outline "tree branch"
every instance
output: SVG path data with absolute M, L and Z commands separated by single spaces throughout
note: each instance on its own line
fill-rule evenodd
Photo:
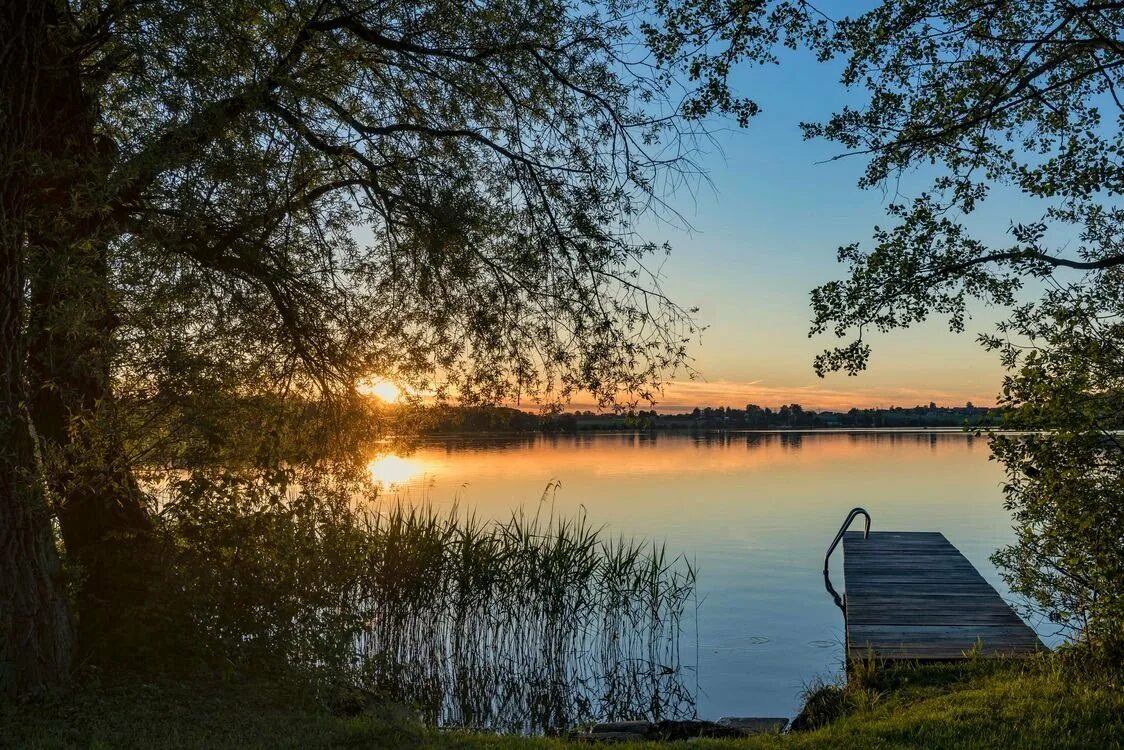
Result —
M 1041 262 L 1054 267 L 1061 267 L 1079 270 L 1101 270 L 1124 265 L 1124 254 L 1110 256 L 1094 261 L 1080 261 L 1058 257 L 1032 251 L 1007 251 L 994 253 L 939 268 L 923 280 L 929 281 L 945 276 L 949 276 L 979 265 L 996 262 L 1011 261 Z

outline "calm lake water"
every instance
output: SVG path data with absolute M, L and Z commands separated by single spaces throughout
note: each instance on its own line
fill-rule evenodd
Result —
M 735 433 L 698 435 L 620 434 L 450 439 L 426 443 L 408 454 L 382 456 L 371 463 L 371 472 L 393 493 L 440 508 L 456 507 L 484 518 L 503 518 L 520 506 L 533 513 L 551 482 L 558 485 L 550 494 L 556 515 L 583 513 L 615 534 L 666 541 L 670 553 L 682 553 L 698 567 L 698 621 L 685 624 L 683 655 L 696 671 L 698 715 L 712 720 L 724 715 L 795 715 L 802 686 L 817 677 L 835 677 L 842 667 L 843 617 L 825 591 L 821 572 L 824 552 L 849 509 L 860 504 L 872 514 L 874 530 L 940 530 L 1002 594 L 1010 598 L 988 556 L 1013 538 L 1009 515 L 1002 506 L 1002 467 L 990 460 L 987 441 L 960 432 L 916 432 Z M 832 581 L 843 591 L 840 549 L 833 557 Z M 1050 644 L 1057 642 L 1048 623 L 1030 622 Z

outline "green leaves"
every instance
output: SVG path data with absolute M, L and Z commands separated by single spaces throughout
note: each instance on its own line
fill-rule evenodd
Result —
M 1124 484 L 1124 450 L 1118 433 L 1124 408 L 1124 300 L 1119 270 L 1106 271 L 1087 284 L 1055 285 L 1038 304 L 1020 307 L 987 346 L 1001 353 L 1010 371 L 1003 384 L 1002 403 L 1011 407 L 1009 428 L 1036 431 L 1028 437 L 994 437 L 993 451 L 1007 467 L 1006 497 L 1019 531 L 1018 542 L 998 552 L 995 557 L 1012 589 L 1028 598 L 1052 620 L 1110 659 L 1118 659 L 1124 644 L 1124 589 L 1121 585 L 1124 568 L 1124 518 L 1121 488 Z

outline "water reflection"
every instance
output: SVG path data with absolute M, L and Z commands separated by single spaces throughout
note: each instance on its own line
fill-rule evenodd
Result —
M 423 476 L 426 470 L 426 462 L 413 458 L 405 458 L 392 454 L 382 456 L 373 460 L 368 464 L 367 468 L 373 480 L 378 484 L 385 487 L 395 487 L 409 484 Z
M 986 438 L 943 431 L 853 431 L 849 432 L 790 432 L 590 434 L 449 439 L 424 443 L 402 458 L 422 465 L 422 473 L 399 481 L 399 489 L 438 508 L 458 507 L 481 518 L 508 518 L 513 508 L 535 506 L 550 481 L 560 485 L 548 498 L 553 514 L 564 518 L 584 511 L 614 534 L 666 541 L 669 551 L 686 554 L 699 568 L 698 652 L 699 712 L 705 719 L 728 715 L 790 715 L 798 708 L 800 688 L 814 677 L 836 672 L 842 661 L 843 623 L 839 612 L 823 589 L 823 553 L 850 508 L 862 504 L 873 516 L 872 530 L 941 530 L 1002 594 L 1006 591 L 988 556 L 1013 538 L 1010 519 L 1002 504 L 1002 467 L 990 459 Z M 833 579 L 841 591 L 845 588 L 839 559 L 833 559 Z M 750 637 L 768 638 L 768 643 L 750 643 Z

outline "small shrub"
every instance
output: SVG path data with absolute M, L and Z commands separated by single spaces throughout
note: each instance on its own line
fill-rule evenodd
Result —
M 790 725 L 791 731 L 808 731 L 830 724 L 850 712 L 846 685 L 817 681 L 805 687 L 802 696 L 802 708 Z
M 881 700 L 884 694 L 877 687 L 881 664 L 873 658 L 851 661 L 847 679 L 843 683 L 818 679 L 806 685 L 802 693 L 802 709 L 790 724 L 791 731 L 808 731 L 825 726 L 855 712 L 872 710 Z

